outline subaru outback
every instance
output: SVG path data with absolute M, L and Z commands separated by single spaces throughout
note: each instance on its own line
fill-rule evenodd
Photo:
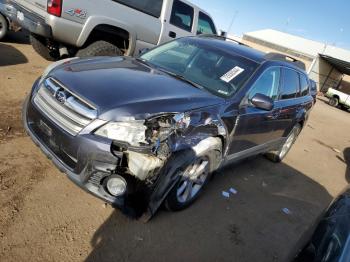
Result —
M 265 54 L 239 43 L 215 36 L 201 36 L 178 39 L 147 51 L 138 58 L 120 57 L 70 58 L 52 64 L 36 82 L 24 104 L 23 117 L 25 127 L 32 139 L 55 165 L 80 187 L 132 216 L 150 218 L 163 203 L 169 210 L 176 211 L 186 208 L 196 200 L 208 182 L 212 173 L 222 166 L 253 155 L 264 154 L 275 162 L 281 161 L 289 151 L 308 118 L 314 102 L 309 89 L 310 82 L 302 63 L 282 55 L 273 53 Z

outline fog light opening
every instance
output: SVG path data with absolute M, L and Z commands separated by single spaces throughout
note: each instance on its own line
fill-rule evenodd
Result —
M 127 185 L 126 180 L 122 177 L 118 175 L 113 175 L 108 178 L 107 177 L 107 181 L 106 186 L 109 193 L 115 197 L 123 195 L 126 191 Z

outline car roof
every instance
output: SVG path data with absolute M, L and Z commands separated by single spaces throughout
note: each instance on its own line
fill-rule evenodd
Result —
M 193 38 L 195 38 L 213 45 L 217 48 L 225 51 L 230 53 L 234 53 L 254 61 L 255 62 L 261 64 L 267 61 L 273 62 L 281 66 L 289 66 L 293 68 L 298 70 L 305 71 L 305 64 L 299 61 L 292 57 L 290 57 L 280 53 L 265 53 L 248 46 L 241 42 L 231 39 L 224 37 L 212 35 L 200 35 Z

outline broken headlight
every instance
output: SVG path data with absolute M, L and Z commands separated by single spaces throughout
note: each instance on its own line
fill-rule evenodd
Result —
M 126 142 L 133 146 L 137 146 L 141 143 L 146 143 L 146 137 L 145 132 L 147 128 L 144 124 L 144 121 L 132 121 L 130 122 L 110 122 L 98 129 L 95 133 L 97 135 L 108 138 L 114 140 Z

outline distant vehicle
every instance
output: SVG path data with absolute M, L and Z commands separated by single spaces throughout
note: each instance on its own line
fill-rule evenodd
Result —
M 13 6 L 9 0 L 0 0 L 0 40 L 2 40 L 7 34 L 9 30 L 17 31 L 21 28 L 20 27 L 13 23 L 11 19 L 10 20 L 11 14 L 12 9 L 13 11 Z
M 77 0 L 73 1 L 63 0 L 14 0 L 17 16 L 16 21 L 31 32 L 31 43 L 36 52 L 48 60 L 54 60 L 68 56 L 75 56 L 84 57 L 89 56 L 120 55 L 137 56 L 141 50 L 148 49 L 175 38 L 200 34 L 217 34 L 216 28 L 210 15 L 196 6 L 185 0 L 145 0 L 141 1 L 129 0 Z
M 349 109 L 350 107 L 350 94 L 342 92 L 342 91 L 331 88 L 329 88 L 326 94 L 326 95 L 329 99 L 329 104 L 334 107 L 336 107 L 340 106 L 345 109 Z
M 153 215 L 163 201 L 168 209 L 174 211 L 184 209 L 193 203 L 210 179 L 210 174 L 219 167 L 253 155 L 264 154 L 272 161 L 279 162 L 287 155 L 307 121 L 313 104 L 309 89 L 309 79 L 304 70 L 305 66 L 297 61 L 291 62 L 283 55 L 272 53 L 266 54 L 220 37 L 199 36 L 181 38 L 154 48 L 138 58 L 122 57 L 73 59 L 56 62 L 47 69 L 41 79 L 35 83 L 23 110 L 24 125 L 33 140 L 54 163 L 78 185 L 98 197 L 124 210 L 136 210 Z
M 311 95 L 314 99 L 314 103 L 316 103 L 317 99 L 317 85 L 315 81 L 310 79 L 310 93 Z
M 348 187 L 344 192 L 337 197 L 319 220 L 311 227 L 309 232 L 304 235 L 300 242 L 302 246 L 300 253 L 294 259 L 295 262 L 350 262 L 350 188 Z

